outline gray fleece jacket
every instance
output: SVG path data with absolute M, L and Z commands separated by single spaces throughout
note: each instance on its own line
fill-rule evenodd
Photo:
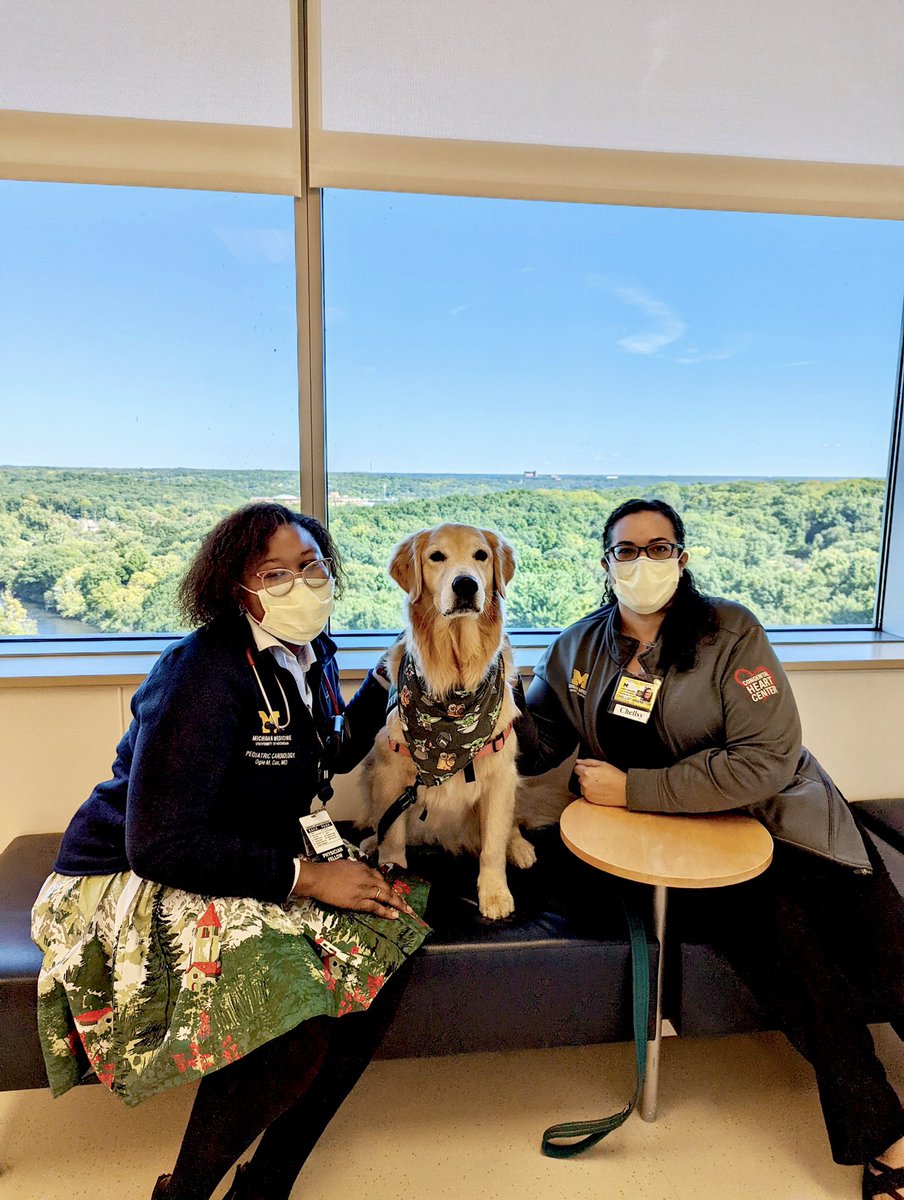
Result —
M 719 628 L 712 643 L 699 646 L 697 665 L 687 673 L 668 668 L 652 715 L 656 731 L 676 761 L 660 769 L 631 768 L 627 774 L 627 802 L 629 810 L 670 813 L 706 813 L 743 809 L 760 820 L 775 838 L 859 870 L 871 870 L 859 830 L 844 797 L 814 757 L 802 746 L 800 722 L 793 694 L 762 626 L 747 608 L 724 599 L 714 599 Z M 520 764 L 525 773 L 536 774 L 564 760 L 578 746 L 585 757 L 603 757 L 596 734 L 600 707 L 614 678 L 632 658 L 639 643 L 618 631 L 617 606 L 611 604 L 588 615 L 562 632 L 536 667 L 526 702 L 535 722 L 538 742 L 532 761 Z M 658 675 L 659 644 L 639 657 L 649 674 Z

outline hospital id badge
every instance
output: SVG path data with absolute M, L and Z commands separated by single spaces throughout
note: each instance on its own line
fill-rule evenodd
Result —
M 348 857 L 348 853 L 343 839 L 337 830 L 331 818 L 324 808 L 309 815 L 300 817 L 299 821 L 308 855 L 318 861 L 331 861 Z
M 625 672 L 619 679 L 608 712 L 612 714 L 622 716 L 640 723 L 648 723 L 662 682 L 661 678 L 644 678 Z

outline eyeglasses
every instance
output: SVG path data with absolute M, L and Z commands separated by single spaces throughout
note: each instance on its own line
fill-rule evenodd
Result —
M 651 561 L 666 561 L 684 550 L 683 544 L 666 542 L 655 542 L 643 547 L 639 547 L 629 543 L 620 543 L 611 547 L 604 552 L 604 556 L 611 562 L 630 562 L 636 560 L 640 554 L 645 554 Z
M 309 587 L 316 590 L 323 587 L 332 580 L 332 559 L 316 559 L 304 564 L 299 572 L 286 569 L 277 569 L 255 574 L 261 581 L 264 591 L 273 596 L 285 596 L 291 591 L 298 577 Z

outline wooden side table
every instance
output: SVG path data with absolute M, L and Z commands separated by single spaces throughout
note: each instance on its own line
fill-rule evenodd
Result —
M 648 1041 L 646 1074 L 639 1110 L 643 1120 L 654 1121 L 657 1109 L 662 1017 L 662 982 L 664 969 L 668 887 L 713 888 L 744 882 L 762 873 L 772 861 L 772 837 L 756 819 L 742 814 L 674 815 L 633 812 L 623 808 L 599 806 L 578 798 L 565 809 L 561 818 L 561 835 L 567 847 L 583 861 L 612 875 L 653 886 L 654 926 L 660 949 L 655 994 L 654 1037 Z

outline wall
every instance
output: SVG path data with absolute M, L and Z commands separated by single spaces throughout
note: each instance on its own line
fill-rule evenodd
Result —
M 114 748 L 129 719 L 128 704 L 133 690 L 131 686 L 98 684 L 82 686 L 0 686 L 0 849 L 20 833 L 60 831 L 97 781 L 109 777 Z M 852 800 L 904 795 L 904 761 L 902 757 L 904 697 L 904 668 L 795 670 L 789 667 L 789 675 L 801 712 L 805 742 Z M 356 773 L 339 781 L 331 809 L 338 817 L 349 815 L 356 805 L 359 785 Z

